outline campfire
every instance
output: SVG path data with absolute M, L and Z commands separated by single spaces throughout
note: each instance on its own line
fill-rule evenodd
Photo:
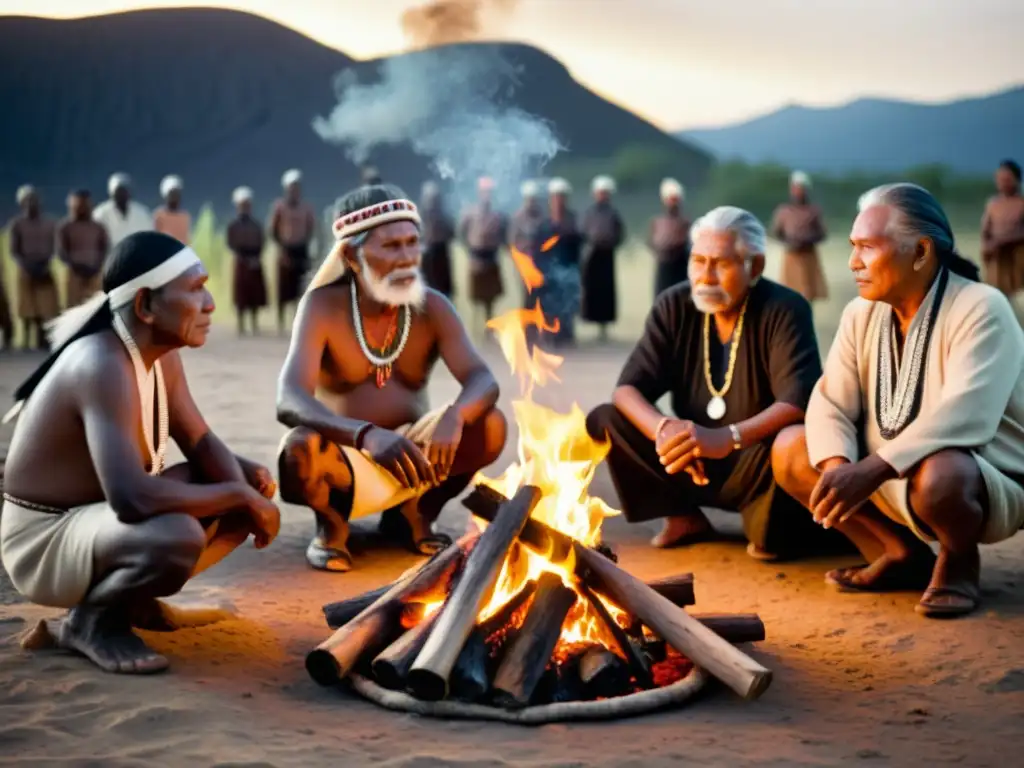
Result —
M 568 413 L 558 413 L 533 401 L 534 388 L 556 380 L 562 358 L 526 344 L 526 327 L 552 331 L 539 307 L 509 312 L 488 324 L 521 384 L 521 397 L 512 404 L 518 431 L 518 460 L 496 478 L 481 477 L 463 502 L 473 515 L 474 531 L 382 589 L 323 607 L 329 625 L 337 631 L 307 656 L 307 669 L 315 681 L 328 686 L 349 678 L 359 692 L 389 707 L 434 714 L 523 719 L 523 712 L 542 711 L 535 721 L 571 715 L 588 707 L 607 717 L 689 698 L 711 674 L 745 698 L 756 698 L 770 685 L 771 673 L 732 644 L 764 639 L 764 627 L 756 615 L 690 615 L 683 608 L 694 604 L 693 579 L 690 573 L 646 584 L 617 566 L 614 554 L 600 542 L 603 520 L 619 513 L 587 492 L 610 447 L 588 437 L 584 414 L 575 404 Z M 527 255 L 513 249 L 513 259 L 529 290 L 541 286 L 544 278 Z

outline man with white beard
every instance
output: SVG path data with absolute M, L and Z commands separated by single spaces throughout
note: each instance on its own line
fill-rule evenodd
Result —
M 337 242 L 300 301 L 289 351 L 278 383 L 277 420 L 291 428 L 282 441 L 279 458 L 282 500 L 314 509 L 318 529 L 305 554 L 310 565 L 320 570 L 347 571 L 353 566 L 348 548 L 349 520 L 382 512 L 381 529 L 386 535 L 400 539 L 416 553 L 432 554 L 451 541 L 431 528 L 446 503 L 464 490 L 476 472 L 498 459 L 506 441 L 507 424 L 496 404 L 499 395 L 496 379 L 474 347 L 453 305 L 443 294 L 426 286 L 421 270 L 421 220 L 418 207 L 393 185 L 362 186 L 342 198 L 333 230 Z M 462 387 L 454 401 L 430 409 L 427 385 L 439 358 Z
M 610 404 L 601 405 L 589 414 L 586 427 L 594 439 L 610 439 L 612 446 L 607 461 L 626 520 L 637 523 L 665 517 L 664 529 L 652 541 L 653 546 L 666 547 L 705 541 L 716 535 L 702 508 L 712 507 L 740 513 L 751 557 L 767 560 L 809 553 L 835 536 L 801 519 L 801 506 L 778 487 L 771 470 L 771 447 L 776 435 L 785 427 L 802 422 L 810 395 L 822 371 L 810 304 L 796 292 L 764 278 L 766 232 L 755 215 L 733 206 L 715 208 L 694 225 L 687 281 L 661 292 L 646 322 L 645 331 L 625 364 Z M 663 414 L 656 403 L 670 393 L 673 415 Z

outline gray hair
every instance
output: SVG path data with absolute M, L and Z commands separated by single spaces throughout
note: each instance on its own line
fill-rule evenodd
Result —
M 720 206 L 710 211 L 695 222 L 691 231 L 691 238 L 694 242 L 703 232 L 722 232 L 733 233 L 736 238 L 736 249 L 747 263 L 755 256 L 765 254 L 767 245 L 767 235 L 764 226 L 756 216 L 748 211 L 734 206 Z
M 858 211 L 862 212 L 870 207 L 883 206 L 891 208 L 893 212 L 887 226 L 887 234 L 893 238 L 902 249 L 913 249 L 922 237 L 932 241 L 939 262 L 955 273 L 970 280 L 979 281 L 979 271 L 977 266 L 961 256 L 956 249 L 954 236 L 950 222 L 939 202 L 931 193 L 919 185 L 903 182 L 878 186 L 861 195 L 858 201 Z

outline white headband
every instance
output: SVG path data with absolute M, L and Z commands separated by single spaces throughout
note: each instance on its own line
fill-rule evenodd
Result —
M 201 262 L 197 254 L 189 247 L 185 246 L 181 251 L 152 269 L 113 289 L 107 295 L 111 309 L 116 309 L 131 303 L 139 290 L 160 288 Z
M 335 221 L 332 227 L 336 240 L 345 239 L 390 222 L 404 220 L 413 222 L 418 228 L 421 224 L 417 206 L 409 200 L 401 199 L 387 201 L 372 205 L 340 217 Z

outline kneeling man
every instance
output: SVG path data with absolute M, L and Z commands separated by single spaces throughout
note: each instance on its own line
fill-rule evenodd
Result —
M 317 518 L 317 533 L 307 549 L 307 560 L 313 568 L 346 572 L 353 565 L 347 545 L 350 519 L 382 512 L 381 527 L 384 533 L 400 539 L 416 553 L 431 554 L 451 541 L 431 529 L 444 504 L 463 490 L 476 472 L 496 460 L 504 447 L 508 425 L 495 406 L 499 394 L 497 381 L 472 344 L 454 307 L 442 293 L 426 287 L 421 272 L 420 218 L 416 206 L 395 186 L 364 186 L 344 196 L 334 228 L 337 243 L 312 281 L 299 307 L 291 344 L 279 381 L 278 420 L 293 429 L 285 435 L 278 460 L 282 500 L 311 507 Z M 439 357 L 462 387 L 454 401 L 431 411 L 427 399 L 427 386 Z
M 717 507 L 741 512 L 750 556 L 761 559 L 791 556 L 813 547 L 822 536 L 807 520 L 799 504 L 777 487 L 770 468 L 771 444 L 780 429 L 799 422 L 822 368 L 809 303 L 796 292 L 763 278 L 766 232 L 753 214 L 735 207 L 719 207 L 694 224 L 688 281 L 662 292 L 646 322 L 645 331 L 622 371 L 612 404 L 600 406 L 588 416 L 588 429 L 595 440 L 609 436 L 613 445 L 607 460 L 626 519 L 635 522 L 666 517 L 665 527 L 651 544 L 662 547 L 699 541 L 714 533 L 700 507 Z M 669 393 L 675 417 L 663 415 L 655 403 Z
M 187 581 L 227 555 L 254 533 L 257 547 L 266 547 L 279 531 L 279 513 L 269 500 L 275 489 L 269 470 L 237 459 L 209 429 L 190 395 L 177 349 L 204 345 L 214 305 L 206 286 L 207 273 L 193 251 L 165 234 L 146 232 L 128 236 L 118 244 L 103 270 L 102 293 L 58 318 L 51 331 L 52 354 L 16 392 L 20 417 L 8 452 L 0 535 L 0 554 L 14 587 L 33 603 L 70 609 L 64 620 L 50 624 L 50 641 L 84 655 L 108 672 L 149 673 L 167 668 L 167 660 L 149 649 L 131 628 L 172 630 L 191 619 L 157 600 L 178 592 Z M 169 436 L 179 447 L 189 463 L 163 470 Z
M 927 616 L 961 615 L 976 609 L 979 601 L 979 543 L 994 543 L 1011 537 L 1024 525 L 1024 336 L 1008 301 L 996 290 L 978 282 L 978 268 L 955 253 L 952 229 L 936 198 L 917 185 L 897 184 L 877 188 L 864 195 L 850 237 L 853 248 L 850 263 L 860 294 L 845 310 L 822 377 L 810 401 L 805 428 L 794 428 L 780 436 L 773 459 L 779 483 L 811 509 L 815 521 L 846 534 L 859 548 L 869 564 L 830 571 L 825 579 L 842 591 L 925 590 L 916 610 Z M 939 544 L 937 560 L 925 541 Z

